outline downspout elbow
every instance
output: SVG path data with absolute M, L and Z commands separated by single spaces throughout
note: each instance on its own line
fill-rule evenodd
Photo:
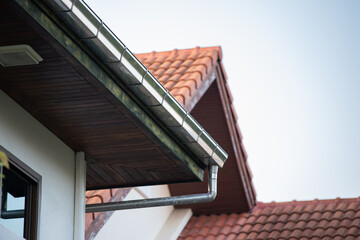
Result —
M 208 178 L 209 184 L 208 182 L 209 188 L 209 202 L 214 201 L 217 195 L 217 182 L 218 166 L 216 165 L 211 165 L 209 168 Z

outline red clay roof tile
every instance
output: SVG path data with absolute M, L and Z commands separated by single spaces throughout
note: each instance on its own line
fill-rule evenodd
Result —
M 329 227 L 337 228 L 338 227 L 340 223 L 339 219 L 331 219 L 331 220 L 328 226 Z
M 234 213 L 233 214 L 229 214 L 231 215 L 227 218 L 227 220 L 225 224 L 228 225 L 232 226 L 238 219 L 238 215 Z
M 308 238 L 312 238 L 311 237 L 313 234 L 313 230 L 311 229 L 305 229 L 303 232 L 303 236 Z
M 360 234 L 360 229 L 357 227 L 354 226 L 352 227 L 348 230 L 348 234 L 354 236 L 359 236 Z
M 289 217 L 290 216 L 286 213 L 282 214 L 281 214 L 278 219 L 278 221 L 285 223 L 286 223 Z
M 247 239 L 248 235 L 247 237 L 247 233 L 240 233 L 236 239 L 240 239 L 238 240 L 243 239 Z
M 268 239 L 268 237 L 269 233 L 264 231 L 262 232 L 258 235 L 258 239 L 265 239 L 263 240 Z
M 354 216 L 354 218 L 355 218 L 351 224 L 351 226 L 360 226 L 360 218 L 358 216 Z
M 274 226 L 274 230 L 276 230 L 281 231 L 284 227 L 285 224 L 281 222 L 277 222 Z
M 215 240 L 215 236 L 210 235 L 210 236 L 205 237 L 206 240 Z
M 225 240 L 226 239 L 226 235 L 220 234 L 216 236 L 215 240 Z
M 220 227 L 224 225 L 225 221 L 227 220 L 227 216 L 225 214 L 221 214 L 218 218 L 213 218 L 214 224 L 211 225 L 216 226 L 220 226 Z
M 295 226 L 294 229 L 304 230 L 306 228 L 307 224 L 307 222 L 305 221 L 298 221 Z
M 345 218 L 351 219 L 355 216 L 356 212 L 351 210 L 350 211 L 346 211 L 344 215 L 344 219 Z
M 284 231 L 281 231 L 279 238 L 284 238 L 285 239 L 289 237 L 292 232 L 290 230 L 286 229 L 282 230 Z
M 333 218 L 337 219 L 341 219 L 343 217 L 344 213 L 343 214 L 342 210 L 335 212 L 333 216 Z
M 291 230 L 288 229 L 293 229 L 292 225 L 290 228 L 285 228 L 291 232 L 289 236 L 288 234 L 289 237 L 299 238 L 303 235 L 303 231 L 296 229 L 291 231 Z
M 313 204 L 310 204 L 306 206 L 305 207 L 303 211 L 309 213 L 313 213 L 314 212 L 314 208 L 317 206 L 315 206 L 316 202 L 314 199 Z
M 257 223 L 261 223 L 262 224 L 266 223 L 266 221 L 268 217 L 264 215 L 261 215 L 261 217 L 260 215 L 256 221 Z
M 322 220 L 318 222 L 317 227 L 320 228 L 326 229 L 329 224 L 329 221 L 326 219 L 322 219 Z
M 307 227 L 309 229 L 316 229 L 318 224 L 318 221 L 316 220 L 310 220 L 309 222 L 308 220 Z
M 296 224 L 297 223 L 289 220 L 289 222 L 288 222 L 284 225 L 284 229 L 295 229 Z
M 210 227 L 206 227 L 202 229 L 197 233 L 201 236 L 206 236 L 208 233 L 209 235 L 209 233 L 211 229 Z M 196 235 L 196 232 L 192 233 L 190 230 L 190 234 L 192 234 Z
M 226 240 L 235 240 L 237 236 L 236 234 L 233 233 L 229 234 L 226 238 Z
M 213 226 L 208 234 L 210 235 L 214 235 L 215 236 L 219 234 L 222 228 L 221 227 Z
M 170 80 L 175 82 L 181 79 L 193 85 L 195 84 L 195 90 L 199 89 L 204 81 L 209 78 L 215 66 L 216 62 L 221 60 L 221 47 L 209 47 L 201 48 L 197 47 L 192 49 L 177 50 L 161 52 L 154 52 L 142 54 L 136 54 L 137 57 L 152 73 L 165 87 L 172 95 L 174 90 L 173 88 L 174 84 L 165 84 Z M 192 91 L 192 94 L 184 95 L 181 103 L 185 106 L 191 101 L 194 91 Z M 192 90 L 192 87 L 188 88 Z M 181 86 L 185 87 L 186 85 Z
M 248 235 L 246 239 L 258 239 L 258 233 L 256 232 L 252 232 L 249 234 Z
M 305 212 L 302 214 L 301 215 L 299 218 L 299 220 L 307 221 L 311 216 L 312 215 L 308 212 Z
M 263 239 L 329 239 L 360 239 L 360 216 L 356 214 L 360 213 L 359 198 L 354 199 L 317 200 L 313 201 L 297 201 L 281 203 L 258 203 L 256 207 L 248 213 L 225 215 L 226 214 L 194 217 L 190 220 L 179 239 L 183 240 L 188 236 L 189 229 L 215 228 L 212 232 L 212 236 L 217 232 L 217 234 L 232 239 Z M 200 239 L 207 239 L 204 235 Z M 337 209 L 340 205 L 341 209 Z
M 252 230 L 253 226 L 252 224 L 248 224 L 244 225 L 241 231 L 244 232 L 250 232 Z
M 280 235 L 281 232 L 276 230 L 275 231 L 271 231 L 271 232 L 268 237 L 270 239 L 278 239 Z
M 234 225 L 231 230 L 231 233 L 238 234 L 242 229 L 242 225 Z
M 268 219 L 267 220 L 267 221 L 275 224 L 277 222 L 278 216 L 274 214 L 275 215 L 270 215 Z
M 322 217 L 325 219 L 331 219 L 333 215 L 333 212 L 331 212 L 327 210 L 326 210 L 323 215 Z
M 310 220 L 316 220 L 321 218 L 322 217 L 322 213 L 320 212 L 315 212 L 310 216 Z
M 230 233 L 231 233 L 232 228 L 229 226 L 224 226 L 221 230 L 221 234 L 228 235 Z

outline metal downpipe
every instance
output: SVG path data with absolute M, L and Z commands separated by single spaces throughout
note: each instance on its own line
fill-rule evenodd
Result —
M 187 195 L 169 197 L 157 198 L 145 199 L 124 201 L 116 202 L 112 202 L 96 204 L 86 204 L 86 213 L 121 210 L 130 209 L 142 208 L 163 206 L 172 205 L 181 205 L 190 204 L 203 203 L 210 202 L 214 200 L 217 194 L 217 179 L 218 165 L 210 165 L 208 172 L 208 186 L 209 190 L 208 193 Z

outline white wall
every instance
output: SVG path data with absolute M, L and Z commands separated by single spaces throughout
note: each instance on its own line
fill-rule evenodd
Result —
M 191 209 L 179 210 L 175 210 L 173 206 L 166 206 L 162 207 L 157 207 L 115 211 L 93 240 L 123 239 L 138 240 L 143 240 L 164 239 L 168 240 L 172 239 L 176 239 L 192 215 Z M 128 200 L 152 198 L 159 197 L 166 197 L 171 196 L 167 185 L 161 185 L 159 186 L 154 186 L 133 188 L 124 200 L 124 201 Z
M 44 239 L 61 240 L 73 238 L 74 198 L 75 166 L 75 153 L 66 145 L 11 99 L 4 93 L 0 90 L 0 144 L 35 171 L 42 176 L 42 183 L 41 196 L 39 238 L 40 240 Z
M 162 227 L 162 228 L 158 233 L 155 239 L 158 240 L 174 240 L 178 239 L 179 236 L 187 224 L 193 214 L 191 208 L 186 208 L 188 209 L 174 209 L 170 216 L 168 218 L 166 222 Z
M 21 237 L 20 237 L 13 232 L 2 224 L 1 222 L 0 224 L 0 240 L 25 240 Z
M 115 211 L 110 218 L 98 233 L 94 239 L 95 240 L 106 240 L 113 239 L 115 235 L 117 239 L 122 239 L 141 240 L 154 239 L 173 210 L 173 206 L 167 206 L 165 207 L 160 207 L 136 209 Z M 170 195 L 167 185 L 137 188 L 132 189 L 124 200 L 143 199 L 153 197 L 164 197 Z

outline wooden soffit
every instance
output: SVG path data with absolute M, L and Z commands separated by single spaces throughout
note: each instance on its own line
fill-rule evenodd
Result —
M 0 0 L 0 42 L 1 46 L 21 44 L 30 45 L 44 60 L 38 65 L 11 67 L 7 68 L 0 66 L 0 88 L 75 151 L 85 151 L 87 163 L 87 189 L 93 189 L 199 181 L 203 180 L 204 167 L 167 129 L 159 119 L 146 109 L 138 98 L 121 83 L 101 61 L 89 51 L 87 47 L 53 16 L 43 8 L 31 1 L 22 1 L 23 5 L 10 1 Z

